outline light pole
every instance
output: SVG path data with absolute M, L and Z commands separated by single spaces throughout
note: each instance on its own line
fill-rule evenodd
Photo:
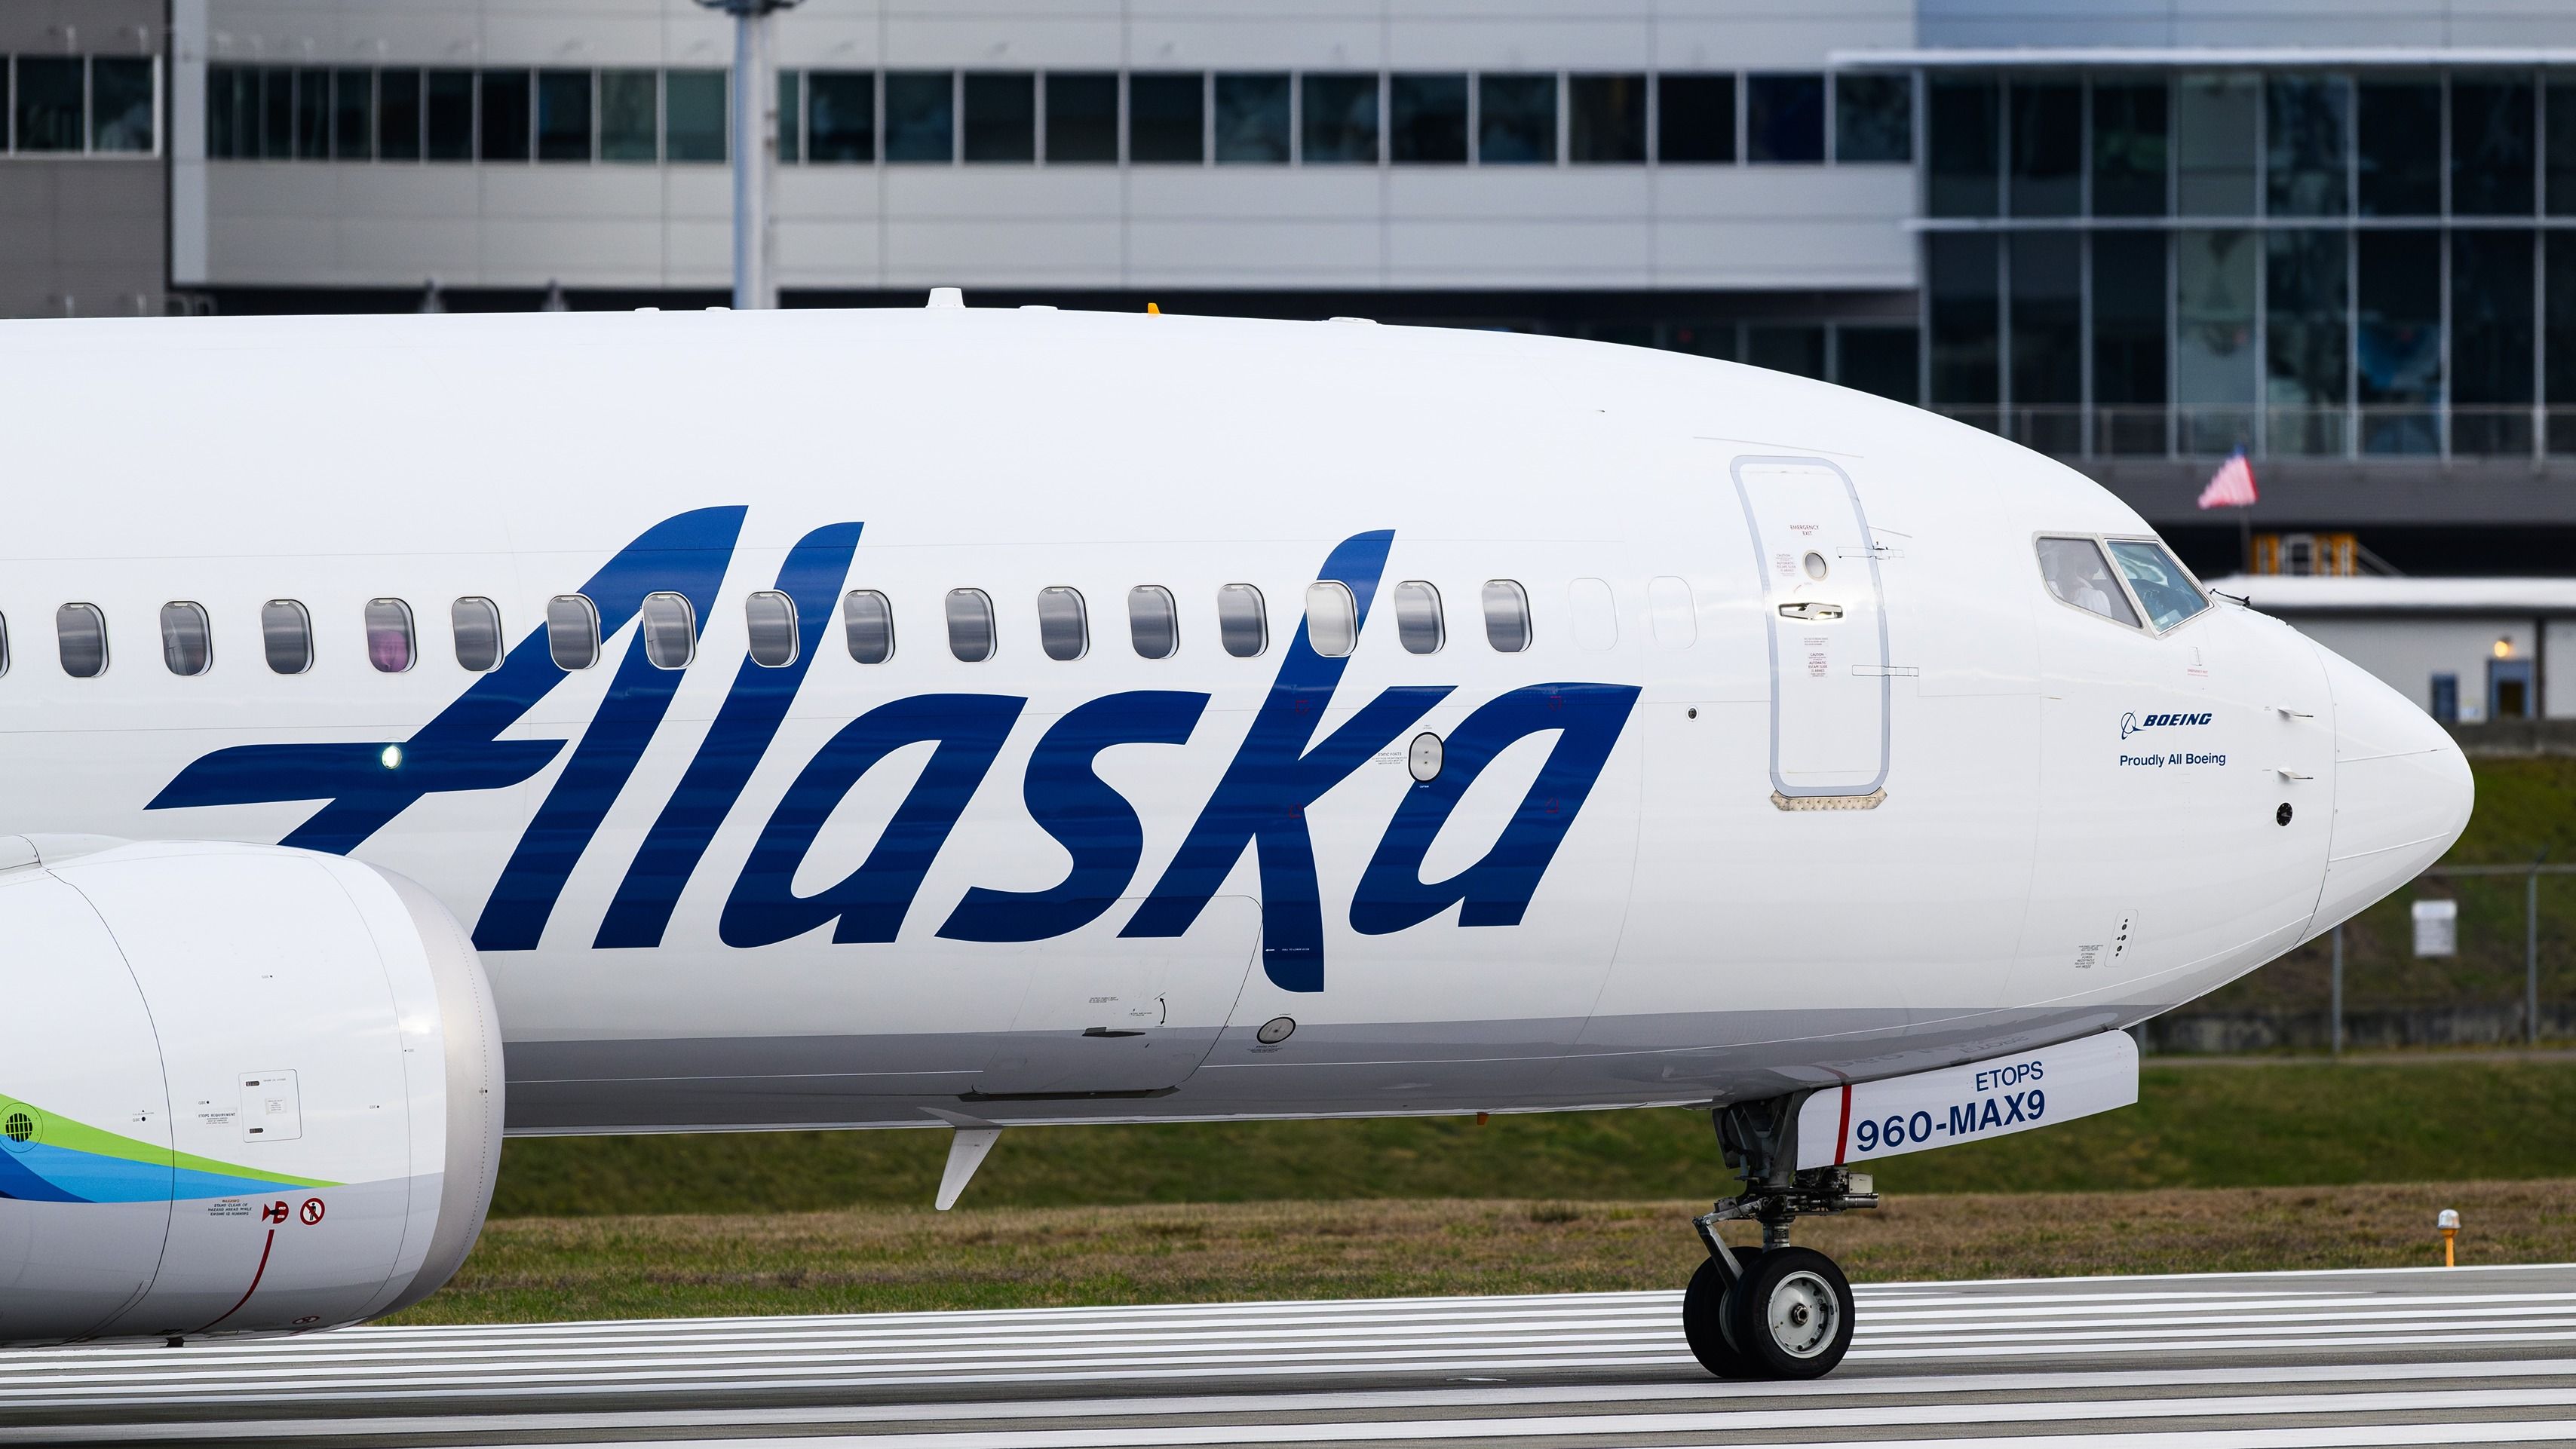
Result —
M 703 7 L 731 14 L 736 21 L 736 41 L 733 86 L 733 306 L 738 310 L 771 309 L 778 305 L 769 265 L 769 187 L 776 147 L 774 75 L 770 62 L 770 17 L 800 0 L 696 0 Z

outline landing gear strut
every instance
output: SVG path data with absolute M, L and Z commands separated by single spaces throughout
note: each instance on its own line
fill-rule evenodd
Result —
M 1790 1226 L 1797 1216 L 1875 1208 L 1879 1201 L 1870 1177 L 1836 1166 L 1797 1170 L 1796 1121 L 1805 1093 L 1717 1107 L 1712 1115 L 1726 1163 L 1742 1177 L 1743 1190 L 1693 1222 L 1710 1253 L 1684 1293 L 1684 1332 L 1695 1356 L 1714 1375 L 1736 1378 L 1813 1379 L 1833 1370 L 1850 1347 L 1854 1320 L 1852 1291 L 1840 1269 L 1822 1253 L 1790 1245 Z M 1731 1249 L 1717 1234 L 1718 1223 L 1757 1220 L 1764 1228 L 1761 1248 Z

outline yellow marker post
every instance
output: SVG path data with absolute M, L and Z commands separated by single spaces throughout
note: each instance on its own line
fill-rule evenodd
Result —
M 1148 315 L 1160 315 L 1159 307 L 1158 303 L 1149 302 L 1147 308 Z
M 2444 1240 L 2445 1267 L 2456 1267 L 2456 1238 L 2460 1229 L 2460 1215 L 2456 1210 L 2444 1209 L 2438 1214 L 2437 1225 Z

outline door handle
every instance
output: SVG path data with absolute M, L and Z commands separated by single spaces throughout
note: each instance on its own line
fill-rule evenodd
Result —
M 1806 621 L 1830 621 L 1842 618 L 1845 610 L 1839 605 L 1815 602 L 1798 602 L 1778 605 L 1778 612 L 1782 617 Z

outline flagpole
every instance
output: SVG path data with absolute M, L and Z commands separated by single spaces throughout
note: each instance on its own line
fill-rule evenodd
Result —
M 2251 576 L 2254 568 L 2254 562 L 2251 543 L 2250 504 L 2238 508 L 2240 523 L 2240 575 Z

